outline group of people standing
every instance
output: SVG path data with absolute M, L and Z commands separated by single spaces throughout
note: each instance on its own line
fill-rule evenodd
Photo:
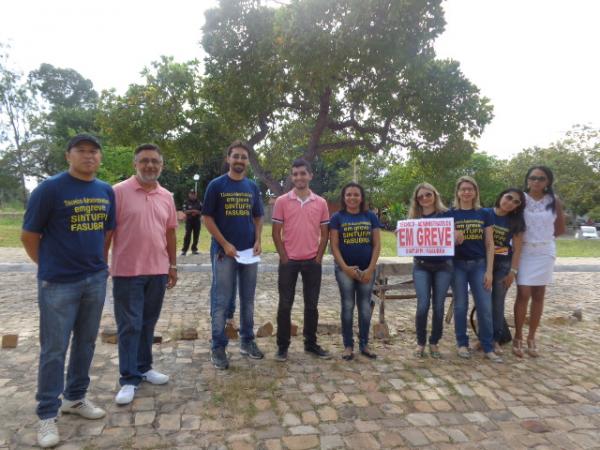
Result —
M 118 330 L 120 388 L 114 399 L 120 405 L 131 403 L 140 383 L 166 384 L 170 377 L 153 369 L 152 342 L 166 290 L 177 285 L 176 238 L 177 216 L 172 194 L 158 183 L 164 161 L 160 148 L 150 143 L 139 146 L 133 153 L 134 175 L 113 187 L 95 178 L 102 158 L 101 144 L 94 136 L 83 134 L 72 137 L 66 148 L 67 171 L 47 179 L 32 192 L 24 218 L 22 242 L 30 258 L 38 264 L 38 299 L 40 314 L 40 357 L 37 392 L 38 442 L 41 447 L 53 447 L 60 441 L 56 421 L 59 410 L 91 419 L 105 417 L 105 411 L 86 398 L 90 367 L 106 294 L 109 249 L 113 246 L 110 271 L 113 281 L 114 312 Z M 513 351 L 523 357 L 522 328 L 530 296 L 533 302 L 526 351 L 536 357 L 535 333 L 543 307 L 544 286 L 550 282 L 554 257 L 554 237 L 565 230 L 560 203 L 552 191 L 552 172 L 544 167 L 534 167 L 527 173 L 528 193 L 512 188 L 501 193 L 493 210 L 480 209 L 477 182 L 463 176 L 456 185 L 455 209 L 446 210 L 435 187 L 423 182 L 414 191 L 409 217 L 454 217 L 457 233 L 455 258 L 437 257 L 415 258 L 414 277 L 417 294 L 417 356 L 425 356 L 427 315 L 431 303 L 434 311 L 429 351 L 435 359 L 441 356 L 437 346 L 442 334 L 444 302 L 450 283 L 453 287 L 458 355 L 470 357 L 466 332 L 467 286 L 472 290 L 477 308 L 480 344 L 492 361 L 501 360 L 494 342 L 507 288 L 517 275 L 519 287 L 515 308 L 516 330 Z M 286 362 L 291 339 L 291 314 L 298 276 L 302 276 L 304 304 L 304 351 L 327 360 L 332 355 L 317 343 L 318 308 L 323 256 L 329 241 L 335 262 L 335 277 L 340 291 L 343 350 L 341 357 L 348 361 L 354 358 L 353 314 L 358 309 L 359 352 L 368 359 L 378 358 L 369 346 L 369 332 L 372 309 L 371 297 L 381 245 L 379 220 L 367 207 L 364 189 L 358 183 L 349 183 L 341 189 L 341 209 L 330 217 L 326 201 L 309 189 L 313 171 L 309 162 L 300 158 L 292 163 L 290 174 L 292 189 L 274 201 L 272 235 L 279 256 L 276 361 Z M 210 249 L 212 273 L 210 292 L 211 360 L 216 369 L 229 368 L 226 327 L 235 309 L 236 290 L 239 296 L 240 354 L 253 359 L 265 358 L 254 339 L 254 304 L 264 211 L 257 185 L 246 177 L 251 150 L 241 141 L 235 141 L 227 148 L 227 172 L 208 183 L 203 203 L 190 193 L 186 206 L 186 237 L 182 253 L 187 252 L 193 234 L 192 253 L 196 253 L 201 216 L 212 239 Z M 71 348 L 65 386 L 64 365 L 69 344 Z
M 503 337 L 505 298 L 509 287 L 517 280 L 517 295 L 514 307 L 515 329 L 512 351 L 518 357 L 523 357 L 526 353 L 532 357 L 539 356 L 535 336 L 542 314 L 546 286 L 551 283 L 556 252 L 555 237 L 565 232 L 566 226 L 562 206 L 552 189 L 554 177 L 550 168 L 543 166 L 534 166 L 529 169 L 525 178 L 525 191 L 512 187 L 500 192 L 492 208 L 481 208 L 478 183 L 471 177 L 465 176 L 459 178 L 455 186 L 453 209 L 445 207 L 436 188 L 428 183 L 419 184 L 414 191 L 409 212 L 409 218 L 453 217 L 455 226 L 455 256 L 435 256 L 414 258 L 413 278 L 417 296 L 416 326 L 417 336 L 416 357 L 426 356 L 428 312 L 432 308 L 432 321 L 429 339 L 429 352 L 432 358 L 441 358 L 438 343 L 442 336 L 445 298 L 451 286 L 452 290 L 456 342 L 458 357 L 470 358 L 472 354 L 467 333 L 468 295 L 471 290 L 476 309 L 478 346 L 491 361 L 502 362 L 501 342 Z M 523 328 L 530 298 L 531 304 L 528 334 L 525 348 L 523 342 Z

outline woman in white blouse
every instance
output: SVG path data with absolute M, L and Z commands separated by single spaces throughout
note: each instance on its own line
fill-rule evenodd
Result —
M 556 257 L 555 238 L 566 231 L 565 219 L 561 203 L 552 190 L 553 176 L 552 170 L 545 166 L 534 166 L 529 169 L 526 176 L 526 202 L 524 212 L 526 227 L 523 237 L 522 253 L 517 278 L 517 296 L 514 307 L 515 325 L 516 329 L 513 344 L 513 353 L 520 358 L 524 356 L 522 332 L 530 297 L 531 303 L 529 325 L 527 340 L 527 353 L 532 357 L 539 356 L 534 337 L 542 315 L 546 284 L 552 284 L 554 263 Z

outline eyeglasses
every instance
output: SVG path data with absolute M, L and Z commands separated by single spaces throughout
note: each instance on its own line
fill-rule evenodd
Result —
M 512 195 L 507 193 L 503 196 L 509 201 L 511 201 L 514 205 L 518 206 L 521 204 L 521 200 L 520 199 L 515 197 Z
M 148 165 L 150 164 L 157 165 L 162 165 L 163 161 L 159 159 L 151 158 L 153 159 L 147 158 L 142 158 L 144 159 L 137 160 L 137 163 L 144 165 Z
M 528 178 L 528 180 L 533 182 L 537 181 L 542 182 L 546 181 L 548 179 L 544 176 L 538 176 L 530 175 Z
M 233 159 L 238 160 L 248 160 L 248 156 L 243 154 L 236 153 L 229 156 Z
M 416 196 L 417 200 L 422 200 L 426 198 L 430 198 L 434 195 L 433 194 L 432 192 L 426 192 L 426 193 L 418 195 Z

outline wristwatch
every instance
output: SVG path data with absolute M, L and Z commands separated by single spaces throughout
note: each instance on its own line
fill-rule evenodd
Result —
M 518 269 L 512 268 L 509 270 L 515 275 L 519 274 L 518 273 Z
M 177 270 L 177 265 L 175 264 L 171 264 L 169 268 L 170 270 L 172 269 Z

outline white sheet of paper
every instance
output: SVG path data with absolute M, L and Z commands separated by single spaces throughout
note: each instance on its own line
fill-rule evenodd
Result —
M 259 255 L 253 255 L 253 248 L 249 248 L 244 250 L 238 251 L 238 255 L 235 258 L 238 263 L 245 264 L 252 264 L 257 263 L 261 260 Z

